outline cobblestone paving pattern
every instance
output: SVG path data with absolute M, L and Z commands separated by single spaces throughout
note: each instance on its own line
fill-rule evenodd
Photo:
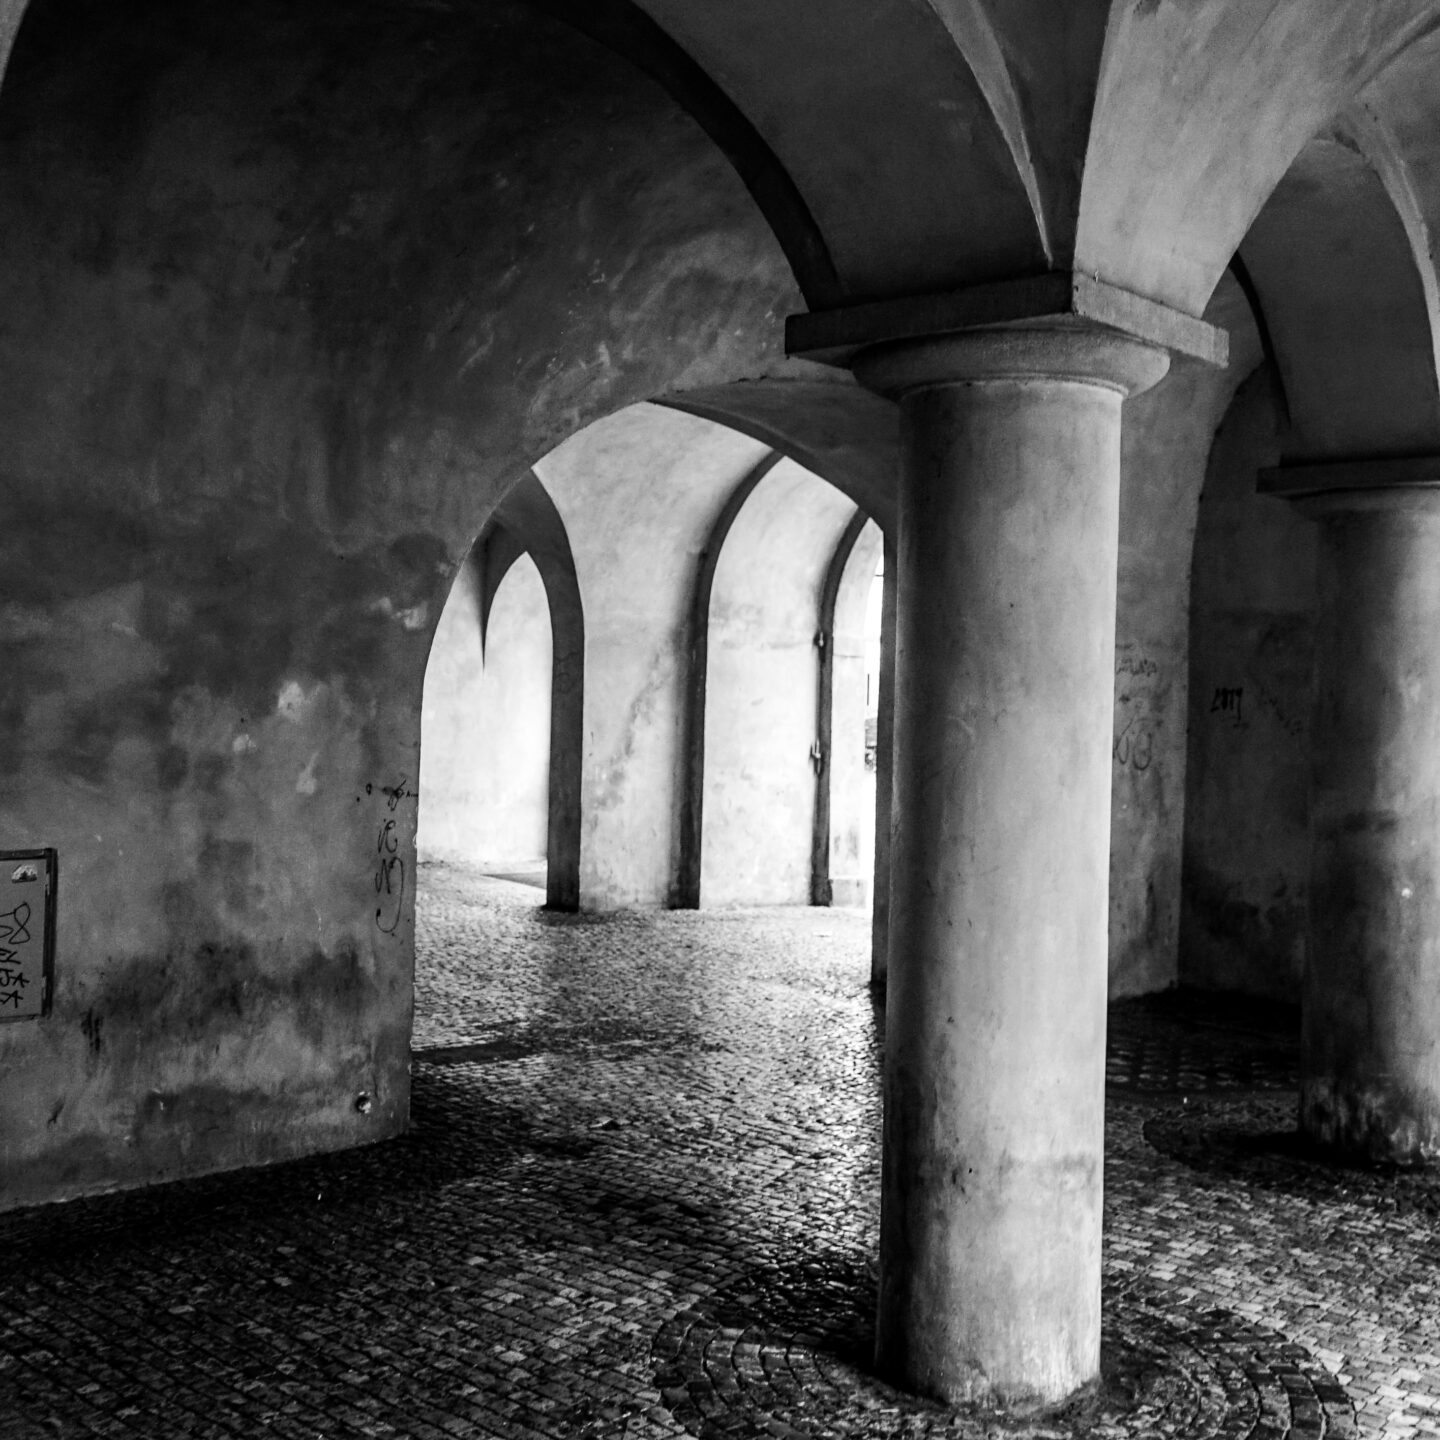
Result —
M 866 1376 L 877 1208 L 877 1013 L 866 988 L 868 922 L 838 910 L 563 918 L 537 911 L 535 889 L 430 866 L 424 874 L 413 1132 L 397 1142 L 296 1164 L 5 1215 L 0 1294 L 0 1440 L 57 1436 L 514 1437 L 969 1436 L 1316 1436 L 1440 1434 L 1440 1353 L 1435 1181 L 1323 1166 L 1291 1141 L 1294 1017 L 1171 997 L 1113 1006 L 1107 1181 L 1105 1384 L 1058 1415 L 959 1417 L 899 1395 Z

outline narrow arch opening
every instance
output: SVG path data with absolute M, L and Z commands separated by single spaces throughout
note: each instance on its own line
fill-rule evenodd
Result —
M 840 491 L 792 461 L 782 459 L 753 487 L 725 534 L 708 601 L 700 901 L 703 907 L 780 904 L 863 904 L 868 899 L 874 837 L 863 835 L 867 819 L 873 832 L 873 778 L 868 781 L 864 763 L 865 667 L 864 615 L 880 542 L 880 530 Z
M 871 521 L 859 535 L 845 560 L 834 624 L 834 709 L 830 771 L 830 819 L 828 841 L 829 904 L 870 909 L 873 901 L 881 636 L 883 585 L 883 536 Z
M 484 615 L 483 561 L 474 551 L 460 567 L 436 631 L 424 683 L 417 853 L 421 863 L 460 863 L 487 874 L 546 889 L 553 653 L 553 638 L 545 585 L 533 558 L 522 552 L 508 567 Z
M 882 546 L 866 596 L 866 608 L 863 633 L 865 677 L 865 747 L 866 769 L 874 774 L 879 702 L 880 662 L 885 569 Z

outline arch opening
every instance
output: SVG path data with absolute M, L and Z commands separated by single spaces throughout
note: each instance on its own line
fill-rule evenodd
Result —
M 703 790 L 699 901 L 702 906 L 833 903 L 835 869 L 843 871 L 842 895 L 852 903 L 864 897 L 862 866 L 868 847 L 858 832 L 866 815 L 864 753 L 864 613 L 880 530 L 838 490 L 790 460 L 781 460 L 752 487 L 724 535 L 708 599 Z
M 830 563 L 821 599 L 820 633 L 827 638 L 821 652 L 818 729 L 824 763 L 816 790 L 816 817 L 812 866 L 812 904 L 867 908 L 871 905 L 874 875 L 880 654 L 883 586 L 883 534 L 873 520 L 858 510 L 843 534 Z
M 584 619 L 573 554 L 561 515 L 535 473 L 529 471 L 506 496 L 475 542 L 456 575 L 432 644 L 422 695 L 421 814 L 416 843 L 420 859 L 459 859 L 492 873 L 512 875 L 543 888 L 549 908 L 571 911 L 578 906 L 581 750 L 583 727 Z
M 457 861 L 494 875 L 545 887 L 550 809 L 550 744 L 554 642 L 544 584 L 533 558 L 518 553 L 488 596 L 483 542 L 462 562 L 436 630 L 424 683 L 417 848 L 420 863 Z

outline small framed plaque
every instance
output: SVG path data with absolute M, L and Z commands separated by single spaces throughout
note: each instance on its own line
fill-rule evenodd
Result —
M 54 848 L 27 850 L 0 850 L 0 1023 L 43 1017 L 50 1012 L 53 984 L 55 914 L 59 859 Z

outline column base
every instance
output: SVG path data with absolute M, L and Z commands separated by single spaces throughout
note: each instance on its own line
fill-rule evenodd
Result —
M 1037 1418 L 1084 1404 L 1101 1386 L 1098 1357 L 1087 1378 L 1063 1378 L 1048 1386 L 1025 1383 L 1008 1385 L 997 1381 L 977 1367 L 947 1367 L 943 1374 L 927 1369 L 916 1370 L 881 1353 L 876 1358 L 876 1372 L 897 1389 L 953 1407 L 1004 1415 L 1010 1419 Z
M 1307 1140 L 1342 1157 L 1369 1163 L 1411 1167 L 1430 1166 L 1440 1163 L 1440 1104 L 1426 1104 L 1391 1087 L 1375 1084 L 1353 1083 L 1341 1084 L 1329 1079 L 1312 1077 L 1303 1081 L 1300 1109 L 1300 1130 Z

